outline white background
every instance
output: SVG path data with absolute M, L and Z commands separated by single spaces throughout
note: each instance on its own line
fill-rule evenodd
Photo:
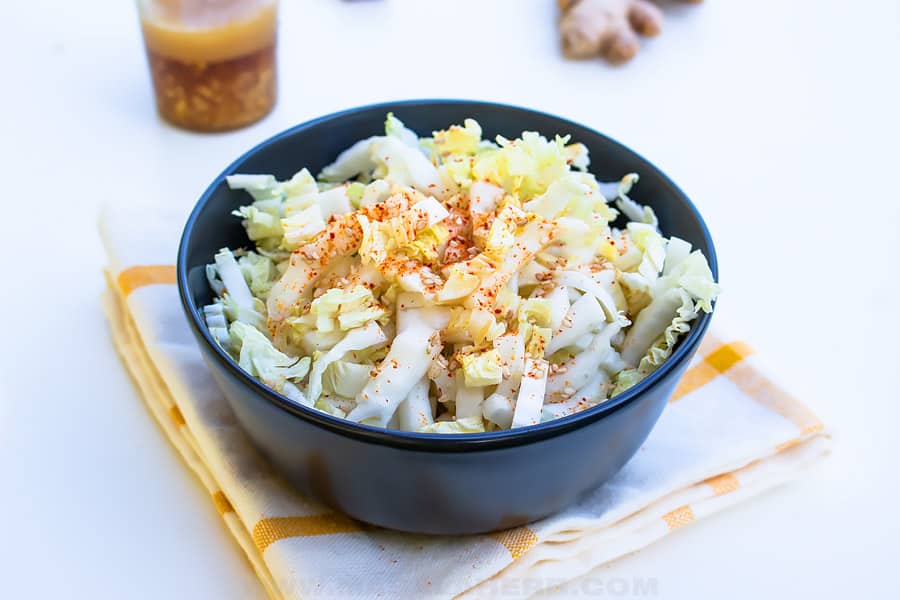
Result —
M 99 204 L 136 202 L 188 207 L 223 166 L 262 138 L 308 118 L 358 104 L 413 97 L 468 97 L 523 104 L 582 121 L 619 139 L 650 158 L 686 190 L 704 214 L 718 246 L 724 292 L 715 321 L 720 334 L 745 338 L 760 349 L 785 386 L 815 409 L 836 432 L 835 455 L 813 476 L 689 528 L 596 574 L 604 582 L 618 577 L 655 579 L 659 598 L 888 597 L 896 586 L 898 421 L 900 414 L 897 250 L 900 197 L 897 190 L 900 91 L 900 2 L 808 0 L 708 1 L 704 6 L 669 9 L 665 31 L 628 66 L 565 62 L 558 53 L 553 0 L 283 0 L 280 59 L 282 89 L 276 112 L 252 128 L 226 135 L 202 136 L 171 129 L 155 117 L 134 3 L 109 0 L 4 2 L 0 52 L 0 159 L 4 248 L 0 302 L 0 597 L 195 598 L 259 598 L 262 591 L 203 491 L 152 422 L 114 354 L 99 305 L 104 257 L 95 227 Z

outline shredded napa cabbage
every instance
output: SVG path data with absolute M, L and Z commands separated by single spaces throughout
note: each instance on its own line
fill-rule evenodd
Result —
M 284 182 L 265 174 L 228 175 L 227 185 L 248 200 L 233 212 L 246 229 L 248 247 L 219 250 L 205 270 L 214 298 L 202 311 L 211 336 L 249 374 L 290 399 L 331 416 L 367 425 L 425 433 L 462 434 L 526 427 L 587 410 L 636 385 L 666 362 L 702 312 L 710 312 L 720 291 L 705 256 L 685 240 L 665 236 L 651 207 L 639 203 L 638 174 L 630 173 L 615 182 L 600 182 L 588 169 L 591 163 L 587 147 L 564 136 L 548 137 L 528 130 L 515 139 L 499 136 L 488 142 L 479 123 L 471 118 L 421 137 L 393 114 L 386 115 L 383 131 L 351 144 L 316 176 L 302 168 Z

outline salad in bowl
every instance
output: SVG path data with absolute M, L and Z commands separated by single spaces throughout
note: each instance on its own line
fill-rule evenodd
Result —
M 286 182 L 264 174 L 229 175 L 228 186 L 247 192 L 247 204 L 236 211 L 254 248 L 221 248 L 205 271 L 217 298 L 202 310 L 211 335 L 250 375 L 295 402 L 349 421 L 406 431 L 459 434 L 526 427 L 588 409 L 633 386 L 661 366 L 701 311 L 710 312 L 719 290 L 704 255 L 685 241 L 660 232 L 654 211 L 628 197 L 639 176 L 628 172 L 617 182 L 600 182 L 590 173 L 587 147 L 564 137 L 547 138 L 529 130 L 516 139 L 483 140 L 480 124 L 471 119 L 421 138 L 388 113 L 383 134 L 359 140 L 316 175 L 303 168 Z

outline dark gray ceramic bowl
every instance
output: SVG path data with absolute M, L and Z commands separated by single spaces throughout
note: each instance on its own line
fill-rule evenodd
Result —
M 178 255 L 178 282 L 183 306 L 202 353 L 214 377 L 246 431 L 262 451 L 299 491 L 355 518 L 376 525 L 413 532 L 451 534 L 486 532 L 523 524 L 562 509 L 581 494 L 604 483 L 630 459 L 649 434 L 708 327 L 711 315 L 703 314 L 664 365 L 637 386 L 590 410 L 539 425 L 509 431 L 451 436 L 390 431 L 352 423 L 294 403 L 249 377 L 212 339 L 203 320 L 202 307 L 213 299 L 203 271 L 219 248 L 248 246 L 249 242 L 240 223 L 230 212 L 248 201 L 244 193 L 228 189 L 224 176 L 235 173 L 270 173 L 284 180 L 304 166 L 316 173 L 355 141 L 382 132 L 385 115 L 390 110 L 421 135 L 471 117 L 479 120 L 487 140 L 499 134 L 512 138 L 524 130 L 536 130 L 546 135 L 569 134 L 589 148 L 593 171 L 600 180 L 618 180 L 624 173 L 637 172 L 642 177 L 633 197 L 654 208 L 664 233 L 686 239 L 707 255 L 713 274 L 717 275 L 716 253 L 703 220 L 684 193 L 651 163 L 622 145 L 582 125 L 547 114 L 516 107 L 474 101 L 418 100 L 361 107 L 322 117 L 294 127 L 258 145 L 225 169 L 203 194 L 186 224 Z

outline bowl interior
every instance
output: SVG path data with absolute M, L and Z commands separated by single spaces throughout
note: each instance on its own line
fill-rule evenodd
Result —
M 475 118 L 482 126 L 484 139 L 492 139 L 498 134 L 510 138 L 518 137 L 523 130 L 537 131 L 547 136 L 568 134 L 588 147 L 591 160 L 589 169 L 600 181 L 616 181 L 629 172 L 637 172 L 641 179 L 629 195 L 637 201 L 651 206 L 658 216 L 661 229 L 666 236 L 678 236 L 703 251 L 715 276 L 717 272 L 715 251 L 702 219 L 685 195 L 660 171 L 641 156 L 622 145 L 582 125 L 551 115 L 517 107 L 472 101 L 422 100 L 374 105 L 329 115 L 294 127 L 262 143 L 239 158 L 214 181 L 199 202 L 187 225 L 179 254 L 179 269 L 186 288 L 182 292 L 195 326 L 202 327 L 202 306 L 211 302 L 214 296 L 206 281 L 205 266 L 219 249 L 245 247 L 251 244 L 238 218 L 230 213 L 251 200 L 244 191 L 229 189 L 224 179 L 226 175 L 237 173 L 273 174 L 280 180 L 286 179 L 305 166 L 315 175 L 343 150 L 362 138 L 382 134 L 386 112 L 392 112 L 420 136 L 469 118 Z M 694 347 L 708 324 L 709 315 L 703 313 L 679 345 Z M 652 384 L 653 374 L 632 390 Z M 678 360 L 678 349 L 668 361 Z M 563 418 L 570 421 L 580 415 Z

